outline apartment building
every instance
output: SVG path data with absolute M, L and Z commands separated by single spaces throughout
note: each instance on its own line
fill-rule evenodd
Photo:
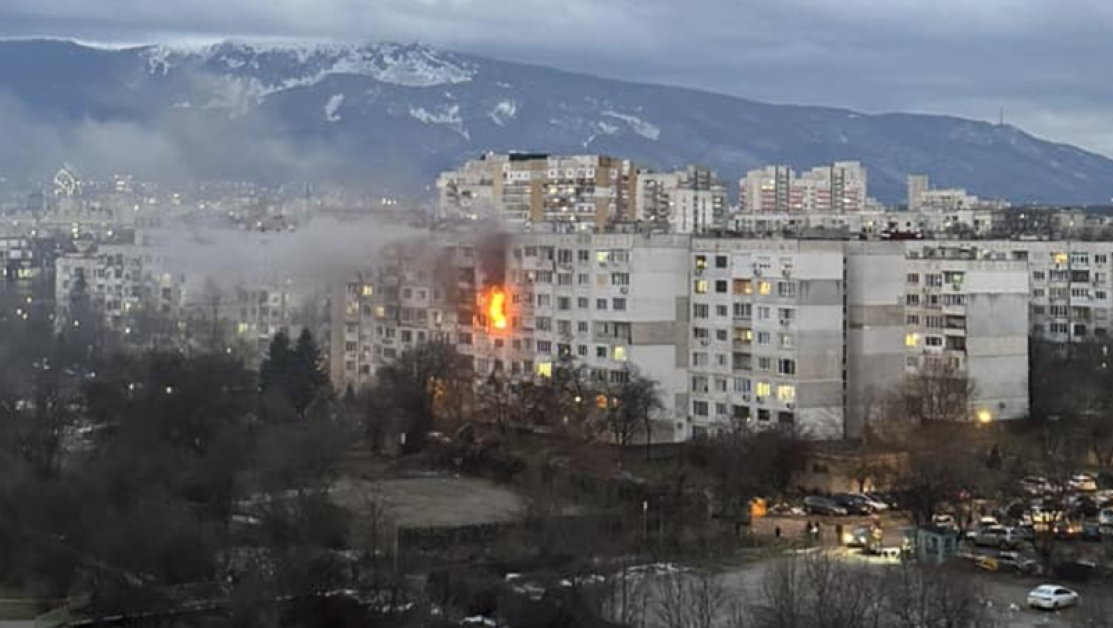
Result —
M 649 222 L 673 233 L 697 233 L 725 225 L 728 199 L 725 186 L 714 171 L 690 165 L 687 169 L 670 172 L 642 172 L 638 174 L 635 201 L 635 218 L 640 221 Z
M 603 155 L 582 155 L 562 156 L 512 153 L 504 154 L 488 153 L 480 159 L 466 162 L 460 169 L 443 173 L 438 178 L 439 212 L 442 217 L 493 218 L 514 223 L 549 221 L 577 223 L 587 226 L 602 226 L 613 220 L 630 220 L 634 215 L 634 201 L 637 170 L 632 162 Z
M 620 233 L 586 233 L 565 229 L 552 229 L 547 232 L 518 233 L 494 245 L 468 234 L 441 234 L 435 241 L 390 247 L 374 270 L 334 291 L 332 371 L 340 383 L 357 387 L 369 383 L 378 367 L 428 339 L 449 342 L 470 359 L 477 381 L 498 374 L 517 380 L 550 377 L 559 363 L 567 360 L 586 369 L 600 386 L 621 386 L 631 375 L 631 367 L 660 383 L 663 407 L 654 424 L 655 438 L 670 440 L 687 438 L 687 386 L 685 378 L 687 330 L 687 273 L 688 237 L 670 234 Z
M 943 213 L 976 210 L 1004 209 L 1005 203 L 985 201 L 976 196 L 968 194 L 964 188 L 932 188 L 928 175 L 910 175 L 908 179 L 907 196 L 907 209 L 912 212 Z
M 942 241 L 907 247 L 905 268 L 906 276 L 905 300 L 907 364 L 906 373 L 913 374 L 926 369 L 926 362 L 936 360 L 967 375 L 974 383 L 971 411 L 981 420 L 1014 419 L 1025 416 L 1029 408 L 1028 388 L 1029 292 L 1027 265 L 1002 253 L 985 252 L 973 247 L 955 246 Z
M 826 439 L 843 437 L 844 325 L 844 244 L 837 241 L 770 240 L 694 238 L 691 249 L 691 307 L 689 376 L 691 389 L 690 415 L 696 432 L 712 430 L 731 421 L 752 422 L 755 426 L 790 425 L 809 438 Z
M 834 213 L 838 214 L 863 211 L 869 206 L 867 172 L 859 162 L 836 162 L 832 165 L 817 167 L 799 175 L 788 166 L 770 166 L 749 172 L 740 182 L 740 206 L 743 213 L 773 213 L 790 214 L 813 213 Z
M 70 324 L 69 305 L 75 292 L 83 287 L 84 293 L 109 329 L 127 334 L 138 319 L 155 317 L 169 319 L 176 318 L 181 301 L 183 277 L 167 270 L 167 259 L 155 252 L 122 236 L 117 241 L 99 242 L 89 239 L 74 241 L 75 251 L 58 257 L 55 263 L 55 301 L 57 309 L 55 321 L 58 328 Z

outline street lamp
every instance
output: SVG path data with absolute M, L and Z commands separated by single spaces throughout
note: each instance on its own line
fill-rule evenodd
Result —
M 976 419 L 978 423 L 983 425 L 991 423 L 993 420 L 993 415 L 988 409 L 982 409 L 977 411 L 976 415 Z

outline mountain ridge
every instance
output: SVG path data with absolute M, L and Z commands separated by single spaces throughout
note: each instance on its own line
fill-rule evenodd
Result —
M 928 173 L 938 185 L 960 187 L 987 198 L 1005 197 L 1017 202 L 1100 203 L 1113 197 L 1113 160 L 1073 146 L 1039 139 L 1016 127 L 941 115 L 896 112 L 864 113 L 837 107 L 768 103 L 697 89 L 635 82 L 442 50 L 418 43 L 263 45 L 232 41 L 197 47 L 150 45 L 116 48 L 89 47 L 71 40 L 0 40 L 0 90 L 21 105 L 26 117 L 79 125 L 90 120 L 160 130 L 159 125 L 186 125 L 194 137 L 210 132 L 218 144 L 245 128 L 264 133 L 264 137 L 245 136 L 222 152 L 227 159 L 188 164 L 195 177 L 255 167 L 276 177 L 289 176 L 282 168 L 263 167 L 269 156 L 257 150 L 233 161 L 236 144 L 266 144 L 265 132 L 281 136 L 285 153 L 312 155 L 323 171 L 292 174 L 391 181 L 400 190 L 420 195 L 439 171 L 487 151 L 606 152 L 664 169 L 696 162 L 716 168 L 732 187 L 747 169 L 783 162 L 801 169 L 837 160 L 860 160 L 869 168 L 872 194 L 890 203 L 902 200 L 907 173 Z M 191 136 L 170 141 L 185 145 L 183 161 L 192 162 Z

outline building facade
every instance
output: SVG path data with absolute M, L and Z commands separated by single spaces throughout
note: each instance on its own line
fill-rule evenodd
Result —
M 832 165 L 817 167 L 799 175 L 787 166 L 771 166 L 749 172 L 740 182 L 740 208 L 743 213 L 757 214 L 766 213 L 792 214 L 813 213 L 834 213 L 839 214 L 864 211 L 869 206 L 867 172 L 859 162 L 837 162 Z

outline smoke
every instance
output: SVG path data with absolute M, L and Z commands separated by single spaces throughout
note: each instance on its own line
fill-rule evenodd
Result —
M 179 226 L 151 234 L 152 245 L 165 258 L 173 271 L 185 275 L 189 282 L 212 280 L 224 290 L 242 283 L 270 282 L 289 284 L 305 295 L 322 290 L 329 282 L 342 281 L 374 266 L 378 252 L 389 244 L 419 236 L 420 230 L 370 217 L 347 220 L 324 217 L 308 221 L 294 231 L 258 232 L 216 228 L 187 229 Z
M 480 265 L 479 268 L 484 286 L 503 286 L 506 282 L 506 271 L 507 255 L 511 236 L 503 230 L 482 235 L 476 245 L 476 255 Z

